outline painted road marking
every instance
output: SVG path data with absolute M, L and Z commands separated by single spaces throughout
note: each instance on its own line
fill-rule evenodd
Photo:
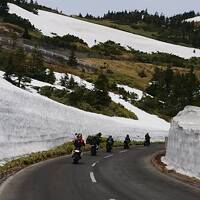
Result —
M 93 183 L 96 183 L 97 182 L 94 176 L 94 173 L 92 172 L 90 172 L 90 177 Z
M 118 153 L 124 153 L 128 151 L 129 150 L 123 150 Z
M 96 165 L 97 163 L 98 165 L 99 161 L 97 161 L 95 162 L 90 166 L 95 167 Z
M 113 154 L 106 156 L 103 158 L 105 159 L 109 158 L 113 156 Z

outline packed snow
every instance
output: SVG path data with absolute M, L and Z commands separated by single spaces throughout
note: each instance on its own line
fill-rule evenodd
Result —
M 167 149 L 166 156 L 163 160 L 168 166 L 169 169 L 173 169 L 178 172 L 192 177 L 200 178 L 200 107 L 187 106 L 183 111 L 179 112 L 177 116 L 173 118 L 170 129 L 169 134 Z
M 113 135 L 115 139 L 123 139 L 126 134 L 130 134 L 131 138 L 135 140 L 143 140 L 144 134 L 149 131 L 153 141 L 159 141 L 164 140 L 164 137 L 167 136 L 169 128 L 169 124 L 156 116 L 150 115 L 134 107 L 120 98 L 120 96 L 110 93 L 113 101 L 120 103 L 130 110 L 134 111 L 140 120 L 135 120 L 116 117 L 110 117 L 98 114 L 86 112 L 72 107 L 61 104 L 40 95 L 26 91 L 16 87 L 0 77 L 0 148 L 0 160 L 11 159 L 16 157 L 43 150 L 46 150 L 72 140 L 75 132 L 82 132 L 85 137 L 89 134 L 95 134 L 99 132 L 102 132 L 104 136 Z M 76 76 L 72 75 L 78 83 L 86 85 L 86 87 L 92 89 L 93 85 L 83 80 Z M 58 78 L 62 76 L 62 74 L 56 73 L 56 77 Z M 39 86 L 43 86 L 45 84 L 40 82 Z
M 187 19 L 186 21 L 189 22 L 200 22 L 200 16 L 195 16 L 197 17 Z
M 38 29 L 45 35 L 52 36 L 56 35 L 62 36 L 68 34 L 74 35 L 82 39 L 87 42 L 89 46 L 93 46 L 97 42 L 104 42 L 108 40 L 111 40 L 115 42 L 119 43 L 125 47 L 129 46 L 137 50 L 150 53 L 153 52 L 163 52 L 176 55 L 182 57 L 187 58 L 194 57 L 200 57 L 200 50 L 195 48 L 195 54 L 193 48 L 183 47 L 183 46 L 171 44 L 152 39 L 134 34 L 103 26 L 87 22 L 69 17 L 49 12 L 41 10 L 38 10 L 38 15 L 34 14 L 33 13 L 23 9 L 18 6 L 14 4 L 9 3 L 9 13 L 16 14 L 21 17 L 27 19 Z

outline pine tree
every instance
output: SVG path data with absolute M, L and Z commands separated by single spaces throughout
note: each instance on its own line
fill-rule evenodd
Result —
M 14 74 L 13 58 L 13 57 L 14 56 L 10 55 L 9 56 L 6 61 L 4 68 L 5 74 L 4 72 L 4 77 L 7 81 L 12 82 L 11 77 L 12 74 Z
M 31 37 L 29 33 L 27 28 L 24 29 L 23 38 L 27 39 L 31 39 Z
M 46 78 L 46 82 L 51 83 L 49 84 L 54 84 L 56 80 L 56 78 L 54 73 L 52 69 L 48 70 L 47 71 Z
M 76 66 L 78 64 L 77 59 L 75 55 L 75 52 L 72 50 L 70 54 L 69 59 L 67 63 L 69 66 Z
M 66 87 L 67 87 L 69 78 L 67 73 L 66 75 L 65 73 L 64 77 L 61 77 L 60 82 L 61 86 Z
M 73 88 L 77 85 L 76 84 L 74 80 L 73 76 L 71 76 L 68 83 L 68 88 L 71 89 L 75 89 Z
M 108 91 L 109 87 L 109 82 L 105 74 L 101 73 L 100 73 L 96 81 L 95 82 L 95 88 L 100 89 L 98 90 Z
M 20 49 L 17 50 L 14 56 L 13 64 L 14 68 L 15 75 L 18 77 L 18 81 L 17 86 L 20 87 L 21 87 L 21 82 L 23 78 L 26 74 L 26 69 L 25 64 L 26 56 L 24 50 L 20 48 Z
M 32 51 L 32 54 L 30 55 L 32 55 L 29 66 L 29 77 L 42 81 L 45 81 L 46 77 L 46 68 L 44 66 L 44 60 L 43 56 L 40 51 L 36 48 Z
M 108 94 L 109 86 L 109 82 L 105 74 L 101 73 L 102 74 L 99 74 L 98 78 L 95 83 L 95 89 L 94 93 L 95 91 L 96 101 L 96 105 L 108 106 L 111 102 L 111 99 Z
M 8 6 L 7 5 L 7 0 L 1 0 L 0 3 L 0 15 L 4 15 L 3 16 L 7 14 L 9 10 Z

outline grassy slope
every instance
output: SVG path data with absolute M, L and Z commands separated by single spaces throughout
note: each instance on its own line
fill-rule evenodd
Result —
M 86 58 L 85 61 L 89 64 L 95 68 L 99 70 L 106 65 L 106 69 L 112 71 L 109 75 L 110 79 L 117 82 L 118 83 L 126 84 L 130 86 L 142 89 L 145 89 L 149 82 L 152 77 L 154 70 L 155 67 L 153 65 L 149 64 L 140 63 L 128 61 L 115 60 L 111 60 L 94 58 Z M 139 74 L 143 69 L 145 72 L 146 77 L 141 78 Z
M 150 64 L 131 61 L 121 60 L 114 60 L 95 58 L 90 58 L 84 57 L 86 58 L 82 58 L 86 63 L 96 70 L 96 72 L 89 72 L 83 71 L 77 68 L 66 66 L 68 65 L 56 64 L 47 64 L 48 68 L 50 65 L 54 71 L 69 73 L 79 76 L 84 79 L 89 81 L 93 81 L 97 78 L 98 74 L 102 69 L 106 71 L 109 70 L 112 72 L 108 74 L 110 81 L 129 85 L 127 86 L 134 87 L 140 89 L 145 90 L 149 83 L 153 75 L 154 71 L 154 69 L 158 66 L 154 64 Z M 184 73 L 189 71 L 189 69 L 174 67 L 172 69 L 178 73 Z M 200 68 L 195 71 L 200 80 Z M 142 71 L 144 70 L 146 77 L 142 77 L 140 76 L 140 72 Z M 161 68 L 166 69 L 166 66 L 159 66 Z

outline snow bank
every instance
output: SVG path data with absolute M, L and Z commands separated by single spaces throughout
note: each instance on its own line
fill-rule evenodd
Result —
M 187 19 L 186 21 L 189 22 L 200 22 L 200 16 L 195 16 L 197 17 Z
M 168 166 L 168 168 L 176 170 L 177 172 L 185 174 L 189 176 L 194 176 L 200 179 L 200 108 L 192 106 L 187 106 L 183 111 L 179 112 L 177 116 L 173 118 L 169 134 L 167 149 L 166 158 L 165 156 L 164 161 Z
M 93 46 L 95 43 L 95 41 L 100 42 L 104 42 L 108 40 L 111 40 L 115 42 L 119 43 L 125 47 L 129 46 L 137 50 L 150 53 L 160 51 L 158 52 L 163 52 L 173 54 L 181 57 L 188 58 L 195 56 L 200 58 L 200 50 L 198 49 L 195 50 L 196 53 L 193 53 L 193 48 L 184 47 L 179 45 L 175 45 L 133 34 L 115 29 L 95 24 L 79 20 L 69 17 L 49 12 L 40 10 L 38 11 L 38 15 L 36 15 L 23 9 L 16 5 L 9 3 L 9 13 L 16 14 L 21 17 L 27 19 L 38 29 L 45 35 L 51 36 L 55 33 L 60 36 L 68 34 L 74 35 L 82 39 L 87 42 L 89 46 Z
M 153 140 L 163 140 L 168 132 L 168 127 L 166 122 L 165 126 L 156 126 L 159 124 L 151 124 L 144 121 L 137 124 L 138 120 L 127 119 L 116 117 L 111 117 L 87 112 L 71 107 L 60 104 L 42 96 L 25 91 L 12 85 L 0 77 L 0 160 L 13 158 L 14 157 L 24 155 L 29 153 L 48 149 L 61 144 L 72 139 L 75 132 L 81 132 L 85 134 L 94 134 L 100 132 L 104 133 L 104 135 L 108 135 L 112 134 L 116 139 L 123 139 L 126 133 L 131 135 L 132 139 L 143 140 L 144 134 L 149 131 Z

